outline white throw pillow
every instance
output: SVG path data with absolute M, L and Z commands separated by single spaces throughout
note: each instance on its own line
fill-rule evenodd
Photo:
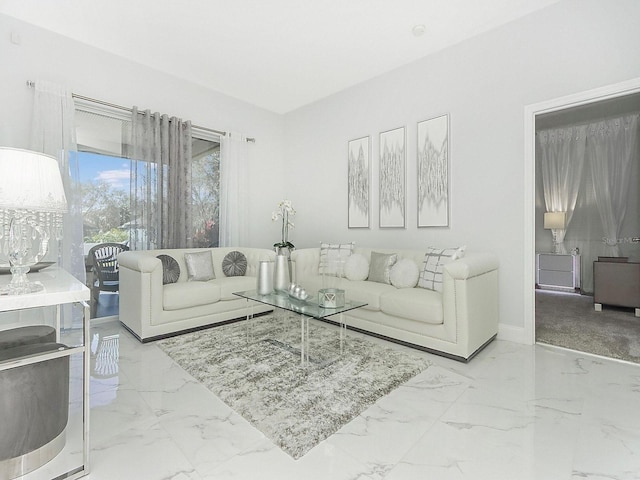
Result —
M 185 253 L 184 257 L 187 268 L 188 276 L 188 281 L 207 281 L 215 278 L 211 251 L 207 250 L 206 251 Z
M 360 254 L 351 254 L 345 264 L 344 271 L 347 279 L 353 281 L 363 281 L 367 279 L 369 272 L 369 263 L 367 259 L 364 255 Z
M 319 274 L 323 275 L 342 276 L 344 265 L 347 260 L 352 254 L 354 246 L 354 242 L 343 244 L 336 244 L 322 243 L 321 241 L 319 267 Z
M 424 260 L 422 269 L 418 283 L 418 287 L 436 291 L 442 292 L 443 288 L 443 269 L 446 264 L 463 257 L 465 252 L 466 246 L 451 248 L 442 248 L 428 247 Z
M 417 265 L 412 259 L 401 259 L 391 268 L 390 277 L 391 284 L 397 288 L 412 288 L 417 285 L 420 273 Z

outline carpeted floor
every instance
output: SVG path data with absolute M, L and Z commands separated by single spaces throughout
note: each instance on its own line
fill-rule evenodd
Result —
M 299 458 L 320 442 L 330 436 L 373 403 L 428 367 L 430 363 L 420 354 L 386 347 L 366 337 L 357 337 L 347 332 L 342 351 L 337 327 L 312 320 L 310 331 L 310 358 L 308 364 L 302 365 L 299 351 L 300 341 L 300 321 L 298 317 L 276 318 L 270 314 L 247 322 L 240 322 L 158 341 L 157 345 L 189 373 L 261 431 L 277 445 L 294 458 Z
M 535 298 L 536 318 L 536 340 L 539 342 L 622 360 L 640 363 L 640 318 L 634 316 L 634 309 L 604 306 L 601 312 L 595 312 L 592 296 L 569 294 L 540 290 L 536 290 Z

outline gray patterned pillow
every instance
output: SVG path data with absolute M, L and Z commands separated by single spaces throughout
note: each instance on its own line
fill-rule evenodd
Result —
M 321 242 L 320 251 L 319 268 L 318 272 L 322 275 L 342 276 L 344 264 L 352 253 L 354 248 L 354 242 L 343 244 L 332 244 Z
M 188 276 L 188 281 L 207 281 L 215 278 L 213 267 L 212 256 L 211 251 L 207 250 L 200 252 L 185 253 L 184 257 L 187 268 Z
M 224 274 L 228 277 L 239 276 L 243 276 L 246 274 L 247 266 L 247 261 L 246 256 L 242 253 L 238 251 L 232 251 L 227 254 L 224 258 L 222 264 L 222 269 Z
M 161 260 L 163 271 L 163 285 L 175 283 L 179 279 L 180 273 L 180 267 L 177 261 L 172 257 L 168 255 L 162 254 L 156 257 Z
M 397 262 L 397 254 L 386 254 L 375 252 L 371 252 L 371 259 L 367 281 L 371 281 L 381 283 L 391 284 L 390 277 L 390 273 L 392 266 Z
M 424 260 L 418 283 L 418 287 L 440 292 L 443 292 L 443 275 L 444 265 L 464 256 L 466 246 L 461 247 L 447 248 L 440 248 L 428 247 Z

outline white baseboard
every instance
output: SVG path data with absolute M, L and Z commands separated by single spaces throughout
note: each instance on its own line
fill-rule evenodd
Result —
M 510 325 L 502 324 L 498 324 L 498 340 L 504 340 L 522 344 L 532 344 L 528 339 L 528 335 L 526 335 L 524 328 Z

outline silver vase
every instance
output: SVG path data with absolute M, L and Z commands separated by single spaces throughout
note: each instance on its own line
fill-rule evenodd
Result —
M 276 257 L 274 273 L 273 278 L 273 287 L 276 292 L 287 292 L 290 284 L 290 279 L 289 270 L 288 257 L 284 255 L 277 255 Z
M 273 267 L 273 262 L 269 261 L 260 261 L 259 263 L 257 281 L 257 293 L 260 295 L 267 295 L 273 292 L 273 282 L 274 278 Z

